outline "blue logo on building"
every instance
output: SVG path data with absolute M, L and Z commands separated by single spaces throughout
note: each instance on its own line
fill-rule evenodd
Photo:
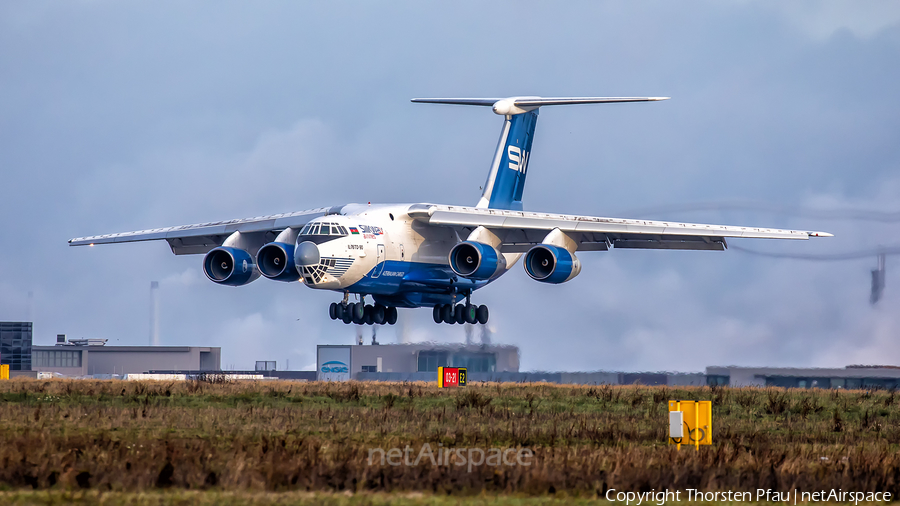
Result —
M 338 361 L 330 361 L 326 362 L 322 365 L 321 372 L 326 373 L 349 373 L 349 367 L 345 363 Z

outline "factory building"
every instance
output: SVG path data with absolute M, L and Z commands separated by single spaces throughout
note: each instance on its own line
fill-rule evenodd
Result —
M 58 335 L 56 346 L 32 346 L 32 370 L 38 372 L 50 372 L 70 376 L 119 375 L 137 373 L 145 373 L 152 370 L 176 370 L 217 371 L 221 369 L 221 349 L 217 347 L 167 346 L 106 346 L 106 339 L 66 339 L 65 335 Z
M 48 373 L 71 377 L 117 377 L 133 373 L 144 373 L 155 370 L 221 371 L 221 347 L 165 346 L 106 346 L 107 339 L 67 339 L 64 334 L 58 335 L 55 346 L 34 346 L 32 340 L 33 326 L 31 322 L 0 322 L 0 363 L 9 365 L 10 377 L 23 376 L 37 377 L 39 373 Z
M 707 384 L 737 387 L 748 386 L 760 387 L 773 386 L 789 388 L 809 388 L 864 389 L 877 388 L 892 389 L 900 386 L 900 366 L 872 366 L 852 365 L 844 368 L 779 368 L 757 367 L 706 367 Z

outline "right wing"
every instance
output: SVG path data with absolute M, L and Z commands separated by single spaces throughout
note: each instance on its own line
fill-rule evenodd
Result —
M 603 251 L 613 248 L 705 250 L 726 250 L 725 238 L 807 239 L 811 237 L 827 237 L 833 235 L 823 232 L 787 230 L 749 227 L 698 224 L 554 214 L 471 207 L 422 204 L 411 205 L 409 213 L 413 218 L 429 224 L 455 228 L 463 239 L 470 231 L 480 226 L 503 233 L 502 252 L 526 252 L 531 246 L 541 243 L 549 232 L 557 228 L 571 236 L 578 244 L 578 251 Z
M 166 240 L 175 255 L 204 254 L 221 245 L 231 234 L 238 231 L 244 234 L 273 234 L 289 227 L 300 228 L 314 218 L 334 212 L 334 208 L 320 208 L 311 210 L 241 219 L 120 233 L 75 238 L 68 241 L 70 246 L 76 246 L 158 240 Z

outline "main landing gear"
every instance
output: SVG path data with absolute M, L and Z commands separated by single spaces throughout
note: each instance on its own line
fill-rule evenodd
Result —
M 489 318 L 488 306 L 484 305 L 477 306 L 470 303 L 453 305 L 451 304 L 440 304 L 433 307 L 433 318 L 435 323 L 460 324 L 467 323 L 472 324 L 477 323 L 486 324 Z
M 385 324 L 392 325 L 396 323 L 398 317 L 397 308 L 380 304 L 368 305 L 361 301 L 356 303 L 331 303 L 329 310 L 329 315 L 332 320 L 341 320 L 346 324 L 365 324 L 369 325 L 378 324 Z

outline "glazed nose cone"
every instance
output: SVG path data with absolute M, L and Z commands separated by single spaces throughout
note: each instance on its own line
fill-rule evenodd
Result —
M 294 255 L 295 255 L 295 263 L 300 266 L 309 266 L 318 265 L 320 261 L 320 253 L 316 244 L 309 241 L 304 241 L 297 245 Z

